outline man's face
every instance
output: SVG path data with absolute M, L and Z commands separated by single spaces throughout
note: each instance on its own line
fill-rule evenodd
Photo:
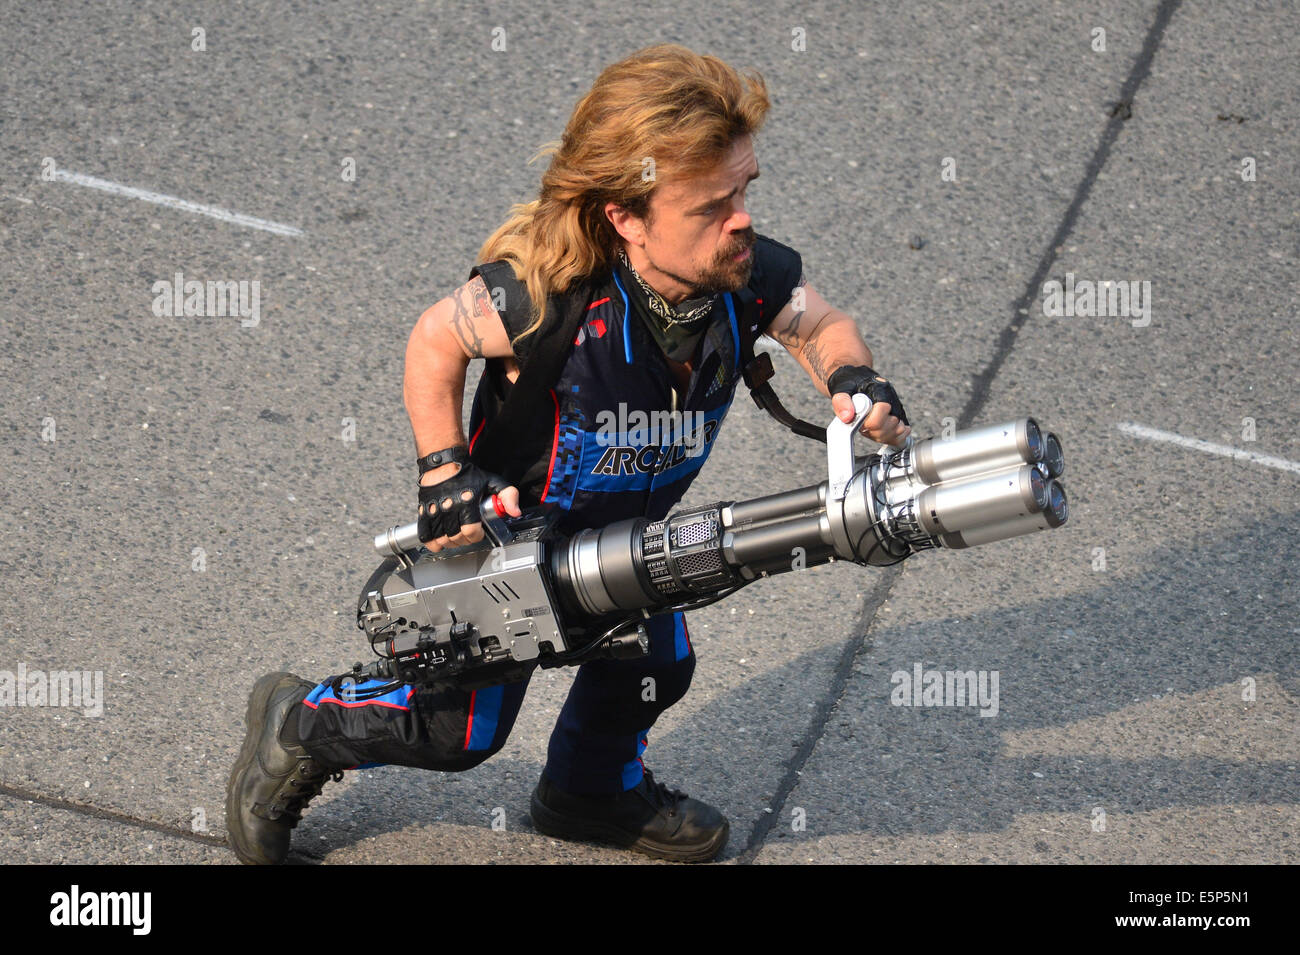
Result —
M 689 181 L 674 179 L 664 182 L 651 197 L 649 221 L 631 216 L 611 204 L 607 208 L 612 222 L 626 241 L 629 260 L 640 275 L 672 304 L 715 291 L 736 291 L 748 284 L 753 262 L 752 249 L 756 235 L 744 204 L 748 182 L 760 174 L 750 135 L 738 138 L 717 167 Z

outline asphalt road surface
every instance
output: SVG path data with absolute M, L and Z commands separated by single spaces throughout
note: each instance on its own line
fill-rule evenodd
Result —
M 605 65 L 652 42 L 675 41 L 764 74 L 774 105 L 756 144 L 763 175 L 749 190 L 757 230 L 801 251 L 810 283 L 855 319 L 922 436 L 1031 415 L 1063 437 L 1072 517 L 1062 529 L 967 551 L 928 552 L 888 571 L 837 564 L 771 579 L 689 617 L 699 662 L 690 694 L 654 728 L 645 760 L 659 778 L 719 806 L 732 822 L 723 862 L 1300 862 L 1297 572 L 1300 567 L 1297 294 L 1300 16 L 1294 3 L 1094 2 L 803 3 L 758 10 L 749 2 L 473 6 L 438 2 L 21 4 L 0 3 L 0 574 L 0 683 L 56 670 L 90 673 L 81 707 L 7 704 L 0 711 L 0 861 L 233 863 L 225 844 L 224 793 L 253 680 L 279 668 L 319 680 L 367 654 L 352 608 L 374 564 L 371 536 L 414 515 L 413 444 L 401 397 L 404 345 L 418 315 L 465 280 L 481 243 L 514 203 L 534 197 L 543 163 L 528 164 Z M 294 862 L 630 862 L 642 857 L 538 835 L 526 811 L 572 671 L 540 671 L 507 748 L 476 770 L 455 776 L 391 767 L 349 773 L 314 802 L 294 837 Z M 822 446 L 782 431 L 741 389 L 687 505 L 757 496 L 825 479 Z M 257 318 L 156 315 L 152 286 L 175 277 L 259 283 Z M 895 706 L 895 674 L 919 667 L 997 675 L 995 706 Z M 1048 315 L 1047 282 L 1135 282 L 1148 309 L 1140 315 Z M 797 415 L 828 421 L 831 408 L 789 357 L 776 355 L 778 391 Z

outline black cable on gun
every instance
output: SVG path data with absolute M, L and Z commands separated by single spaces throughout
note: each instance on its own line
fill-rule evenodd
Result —
M 862 564 L 871 564 L 871 558 L 878 549 L 884 549 L 882 538 L 886 535 L 877 531 L 884 528 L 883 522 L 877 517 L 872 523 L 867 526 L 851 548 L 856 562 Z M 870 533 L 876 539 L 871 548 L 864 557 L 860 551 L 862 540 Z M 888 567 L 896 565 L 911 556 L 910 547 L 907 553 L 886 564 L 872 564 L 872 566 Z M 855 471 L 849 481 L 849 486 L 862 473 L 870 470 L 873 465 L 869 463 Z M 840 500 L 841 520 L 847 524 L 843 515 L 844 503 L 847 497 Z M 872 512 L 879 513 L 880 509 L 878 500 L 877 506 L 872 508 Z M 869 474 L 866 482 L 870 487 L 870 479 Z

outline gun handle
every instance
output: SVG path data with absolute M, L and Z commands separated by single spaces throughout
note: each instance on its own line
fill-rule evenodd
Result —
M 829 488 L 828 495 L 833 500 L 843 499 L 854 472 L 855 462 L 852 443 L 857 430 L 868 415 L 872 406 L 871 397 L 857 392 L 852 397 L 856 414 L 852 422 L 845 422 L 836 417 L 828 425 L 826 431 Z
M 497 493 L 493 493 L 483 499 L 480 509 L 485 536 L 495 546 L 503 546 L 513 541 L 515 536 L 509 529 L 504 520 L 509 514 Z

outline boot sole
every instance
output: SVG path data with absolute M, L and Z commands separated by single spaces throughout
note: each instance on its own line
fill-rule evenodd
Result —
M 674 862 L 710 862 L 725 846 L 729 837 L 729 822 L 724 819 L 723 826 L 707 843 L 685 846 L 661 843 L 645 837 L 634 838 L 624 830 L 610 824 L 591 821 L 579 821 L 554 811 L 541 802 L 534 791 L 531 801 L 531 818 L 537 830 L 545 835 L 571 840 L 602 842 L 633 850 L 652 857 Z
M 256 733 L 253 727 L 254 719 L 264 713 L 271 695 L 282 679 L 294 675 L 287 673 L 274 673 L 260 678 L 254 685 L 245 714 L 246 736 L 228 782 L 226 798 L 226 808 L 227 842 L 241 862 L 248 865 L 272 864 L 272 860 L 248 852 L 246 848 L 247 841 L 239 824 L 239 814 L 235 805 L 236 782 L 256 759 L 258 746 L 266 725 L 259 719 Z

